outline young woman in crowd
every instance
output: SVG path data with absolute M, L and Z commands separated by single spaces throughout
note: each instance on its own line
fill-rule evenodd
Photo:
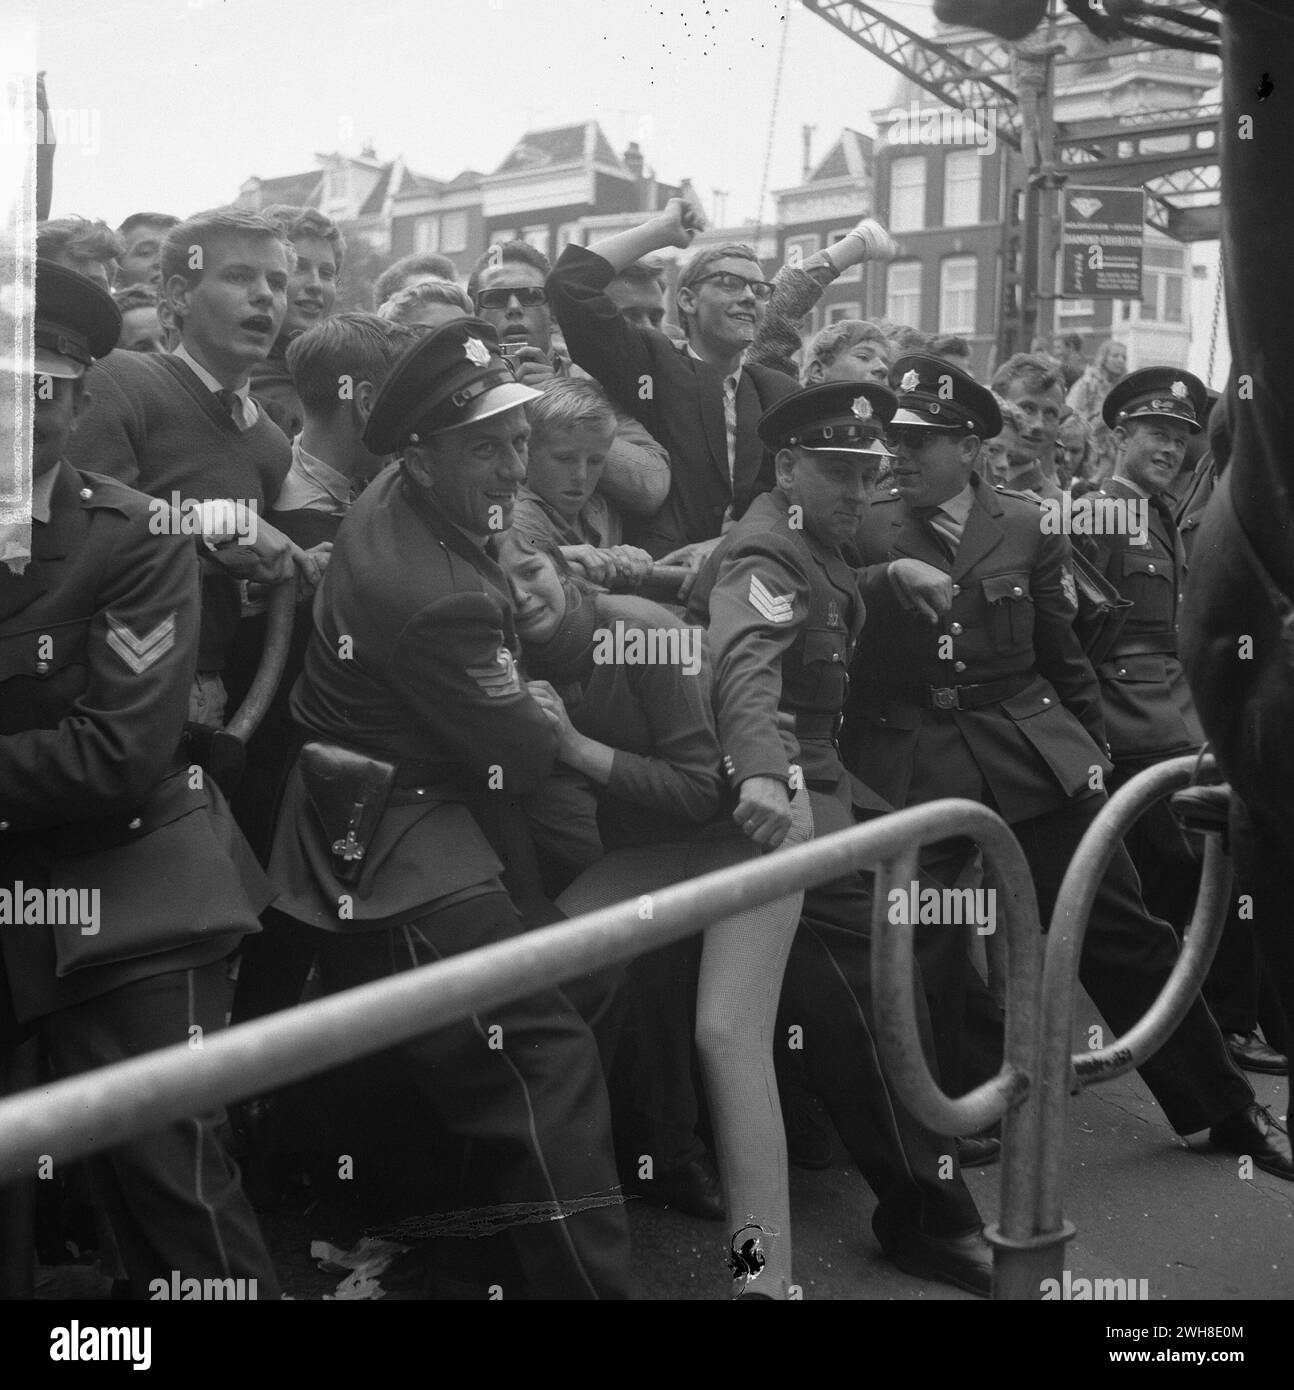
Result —
M 599 593 L 573 575 L 555 546 L 513 531 L 498 541 L 498 558 L 510 577 L 531 691 L 560 732 L 559 757 L 598 788 L 597 818 L 606 856 L 583 873 L 558 900 L 565 913 L 578 915 L 753 858 L 761 852 L 730 821 L 724 796 L 703 634 L 655 603 L 633 596 Z M 785 1299 L 792 1278 L 787 1162 L 773 1063 L 773 1034 L 783 972 L 802 903 L 798 893 L 717 923 L 707 931 L 700 965 L 696 1034 L 706 1081 L 731 1231 L 757 1225 L 765 1265 L 754 1293 Z M 649 651 L 668 660 L 630 661 L 636 644 Z M 810 838 L 811 827 L 794 827 L 787 844 Z

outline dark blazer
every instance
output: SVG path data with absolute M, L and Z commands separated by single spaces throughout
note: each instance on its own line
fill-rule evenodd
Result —
M 875 500 L 863 518 L 858 542 L 868 619 L 858 647 L 842 743 L 848 765 L 881 795 L 900 807 L 947 792 L 912 790 L 985 784 L 1007 822 L 1039 816 L 1091 791 L 1110 769 L 1095 677 L 1073 630 L 1072 575 L 1066 580 L 1068 540 L 1043 531 L 1039 503 L 1021 494 L 990 487 L 973 473 L 975 499 L 956 557 L 950 565 L 925 523 L 913 516 L 896 492 Z M 917 558 L 949 573 L 953 581 L 953 609 L 939 628 L 901 609 L 884 571 L 889 562 L 902 557 Z M 1004 681 L 1007 694 L 977 709 L 936 710 L 930 688 L 987 685 Z
M 757 438 L 756 425 L 764 410 L 797 387 L 795 380 L 769 368 L 747 365 L 742 368 L 737 397 L 736 465 L 733 480 L 729 476 L 722 374 L 661 332 L 628 324 L 604 290 L 615 274 L 607 261 L 585 248 L 570 244 L 562 253 L 547 282 L 549 298 L 573 359 L 600 383 L 618 406 L 638 419 L 669 452 L 672 470 L 670 495 L 658 513 L 650 519 L 625 518 L 626 539 L 645 548 L 657 558 L 682 545 L 718 536 L 729 504 L 736 518 L 743 514 L 753 498 L 775 485 L 773 458 Z
M 84 935 L 80 926 L 4 925 L 0 933 L 6 990 L 0 990 L 0 1009 L 26 1020 L 107 992 L 132 981 L 221 959 L 249 932 L 272 895 L 216 789 L 178 752 L 198 651 L 199 589 L 194 540 L 155 532 L 148 498 L 111 479 L 59 464 L 49 523 L 33 522 L 32 559 L 22 577 L 0 566 L 0 889 L 99 891 L 99 932 Z
M 1083 536 L 1081 543 L 1086 554 L 1132 606 L 1110 657 L 1096 667 L 1110 743 L 1115 761 L 1151 759 L 1195 751 L 1205 741 L 1178 653 L 1178 612 L 1186 575 L 1185 553 L 1179 535 L 1140 493 L 1118 478 L 1110 478 L 1101 491 L 1079 500 L 1083 507 L 1099 506 L 1102 497 L 1142 503 L 1148 522 L 1145 542 L 1137 545 L 1127 532 Z

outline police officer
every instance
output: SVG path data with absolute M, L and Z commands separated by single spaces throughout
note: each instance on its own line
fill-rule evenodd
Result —
M 1097 682 L 1073 632 L 1073 583 L 1066 570 L 1067 538 L 1045 524 L 1038 502 L 985 484 L 975 468 L 980 442 L 998 431 L 1001 419 L 990 394 L 963 372 L 938 359 L 914 354 L 893 365 L 900 403 L 890 426 L 896 488 L 872 504 L 859 533 L 869 617 L 856 662 L 845 736 L 852 767 L 884 796 L 902 807 L 949 796 L 985 801 L 1012 827 L 1032 868 L 1042 922 L 1049 920 L 1063 874 L 1083 834 L 1105 802 L 1104 779 L 1110 771 Z M 1140 1071 L 1174 1128 L 1183 1136 L 1210 1127 L 1213 1143 L 1294 1180 L 1288 1139 L 1254 1101 L 1251 1088 L 1232 1065 L 1208 1010 L 1198 999 L 1169 1042 Z M 1098 891 L 1082 954 L 1080 979 L 1110 1024 L 1122 1034 L 1147 1011 L 1171 971 L 1178 950 L 1170 926 L 1147 913 L 1131 861 L 1120 848 Z M 959 861 L 957 846 L 948 846 L 950 865 Z
M 462 318 L 431 332 L 397 362 L 377 395 L 363 438 L 370 451 L 402 455 L 356 501 L 337 537 L 291 709 L 308 740 L 286 787 L 271 863 L 281 910 L 316 929 L 325 989 L 344 989 L 514 936 L 526 925 L 561 916 L 543 901 L 518 798 L 545 782 L 555 763 L 557 732 L 521 680 L 508 581 L 487 551 L 488 539 L 508 526 L 525 467 L 528 428 L 521 406 L 538 393 L 517 381 L 489 324 Z M 403 1044 L 388 1054 L 450 1131 L 490 1152 L 496 1199 L 525 1212 L 567 1213 L 563 1219 L 518 1220 L 509 1231 L 530 1297 L 623 1297 L 627 1287 L 628 1236 L 612 1154 L 605 1086 L 593 1037 L 564 992 L 550 989 Z
M 32 518 L 29 562 L 0 566 L 0 888 L 6 914 L 0 933 L 0 1058 L 35 1032 L 57 1072 L 77 1074 L 223 1028 L 230 992 L 225 963 L 272 895 L 216 788 L 178 752 L 198 653 L 199 585 L 194 539 L 169 530 L 173 513 L 114 480 L 70 467 L 65 447 L 88 398 L 82 378 L 91 362 L 115 347 L 122 320 L 109 295 L 84 276 L 41 260 L 36 274 Z M 242 1278 L 251 1296 L 277 1297 L 277 1280 L 235 1168 L 217 1137 L 220 1115 L 204 1115 L 137 1137 L 88 1161 L 93 1187 L 110 1221 L 133 1295 L 147 1298 L 154 1279 Z
M 1090 520 L 1079 543 L 1130 606 L 1118 641 L 1096 669 L 1114 765 L 1111 790 L 1165 758 L 1198 752 L 1205 741 L 1178 653 L 1178 610 L 1185 582 L 1186 558 L 1169 491 L 1177 477 L 1191 436 L 1199 434 L 1208 411 L 1208 394 L 1203 382 L 1190 373 L 1169 367 L 1149 367 L 1129 374 L 1112 389 L 1101 408 L 1118 450 L 1113 475 L 1101 491 L 1082 500 L 1083 515 Z M 1142 816 L 1124 840 L 1140 876 L 1146 901 L 1156 913 L 1182 928 L 1190 921 L 1199 881 L 1199 859 L 1163 801 Z M 1233 1059 L 1249 1070 L 1284 1074 L 1286 1059 L 1263 1041 L 1254 1028 L 1257 977 L 1247 945 L 1251 932 L 1234 905 L 1226 930 L 1228 948 L 1210 973 L 1209 994 L 1227 1004 L 1227 1016 L 1218 1015 Z M 1232 970 L 1231 955 L 1239 952 L 1241 971 Z
M 886 452 L 881 438 L 896 405 L 892 391 L 880 384 L 844 382 L 812 386 L 786 397 L 761 417 L 758 437 L 775 456 L 777 487 L 756 498 L 704 565 L 690 599 L 689 613 L 707 624 L 715 671 L 715 700 L 725 768 L 737 802 L 733 818 L 755 842 L 773 849 L 788 837 L 807 838 L 803 821 L 809 808 L 815 834 L 825 834 L 893 808 L 845 770 L 836 743 L 850 658 L 866 615 L 854 574 L 840 548 L 851 541 Z M 872 1226 L 886 1253 L 903 1269 L 918 1276 L 945 1280 L 985 1297 L 989 1292 L 990 1264 L 978 1214 L 956 1165 L 952 1142 L 928 1132 L 908 1114 L 881 1070 L 874 1037 L 869 940 L 872 875 L 857 874 L 805 893 L 804 914 L 790 949 L 781 1016 L 801 1029 L 807 1072 L 845 1143 L 879 1198 Z

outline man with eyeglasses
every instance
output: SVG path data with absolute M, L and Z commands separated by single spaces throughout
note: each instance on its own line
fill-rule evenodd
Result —
M 775 485 L 773 455 L 760 442 L 756 427 L 760 415 L 797 385 L 784 373 L 742 362 L 762 321 L 772 288 L 751 248 L 735 244 L 704 248 L 684 266 L 675 296 L 687 342 L 678 345 L 657 329 L 626 323 L 606 288 L 631 263 L 670 246 L 687 248 L 705 224 L 697 208 L 677 197 L 641 225 L 586 247 L 567 246 L 548 280 L 549 298 L 574 360 L 596 376 L 615 402 L 636 417 L 669 451 L 672 465 L 671 493 L 658 514 L 626 534 L 656 558 L 697 568 L 715 545 L 727 518 L 740 518 L 753 498 Z
M 1000 415 L 990 391 L 938 357 L 900 357 L 891 374 L 900 398 L 888 435 L 895 456 L 893 493 L 874 501 L 860 525 L 861 585 L 869 616 L 859 644 L 842 742 L 847 767 L 899 808 L 950 796 L 982 801 L 1001 815 L 1018 838 L 1032 872 L 1042 924 L 1050 920 L 1062 878 L 1081 839 L 1106 802 L 1105 782 L 1112 770 L 1097 680 L 1073 630 L 1073 590 L 1065 578 L 1069 539 L 1044 527 L 1040 504 L 1020 494 L 987 486 L 975 468 L 982 441 L 1000 430 Z M 1252 1089 L 1230 1060 L 1213 1017 L 1198 998 L 1170 1039 L 1139 1071 L 1172 1125 L 1183 1136 L 1207 1129 L 1216 1148 L 1251 1156 L 1257 1167 L 1294 1181 L 1289 1141 L 1254 1099 Z M 1147 912 L 1132 861 L 1120 846 L 1097 891 L 1081 957 L 1080 980 L 1115 1033 L 1124 1035 L 1158 997 L 1176 961 L 1178 948 L 1171 926 Z M 968 842 L 953 839 L 931 849 L 922 864 L 949 884 L 966 859 Z M 959 977 L 952 964 L 940 985 L 955 992 Z
M 547 383 L 571 374 L 571 364 L 553 349 L 553 315 L 546 286 L 551 266 L 544 253 L 524 241 L 516 240 L 493 245 L 475 263 L 466 288 L 479 316 L 496 330 L 502 351 L 512 361 L 518 381 L 540 391 Z M 665 448 L 625 410 L 617 409 L 617 430 L 597 489 L 626 517 L 644 521 L 655 514 L 667 497 L 670 483 L 670 458 Z

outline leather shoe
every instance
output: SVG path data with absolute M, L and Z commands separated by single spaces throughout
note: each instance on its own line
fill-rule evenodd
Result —
M 883 1244 L 885 1254 L 898 1268 L 916 1277 L 946 1282 L 980 1297 L 990 1298 L 993 1262 L 991 1249 L 979 1230 L 956 1236 L 938 1236 L 903 1228 L 891 1234 Z
M 1294 1157 L 1291 1153 L 1290 1141 L 1283 1129 L 1266 1108 L 1254 1101 L 1210 1129 L 1210 1141 L 1215 1147 L 1234 1154 L 1250 1156 L 1256 1166 L 1283 1179 L 1294 1181 Z
M 991 1165 L 999 1161 L 1001 1154 L 1001 1144 L 999 1139 L 989 1136 L 962 1136 L 955 1139 L 960 1168 L 966 1168 Z
M 830 1135 L 819 1119 L 813 1104 L 805 1093 L 794 1091 L 783 1097 L 782 1112 L 789 1162 L 798 1167 L 809 1170 L 824 1170 L 832 1165 L 832 1144 Z
M 720 1180 L 708 1156 L 675 1169 L 663 1171 L 648 1179 L 633 1179 L 629 1186 L 633 1193 L 652 1204 L 672 1208 L 701 1219 L 723 1221 L 727 1216 Z
M 1223 1038 L 1234 1062 L 1243 1069 L 1257 1073 L 1287 1075 L 1288 1062 L 1285 1056 L 1269 1046 L 1254 1030 L 1248 1033 L 1226 1033 Z

